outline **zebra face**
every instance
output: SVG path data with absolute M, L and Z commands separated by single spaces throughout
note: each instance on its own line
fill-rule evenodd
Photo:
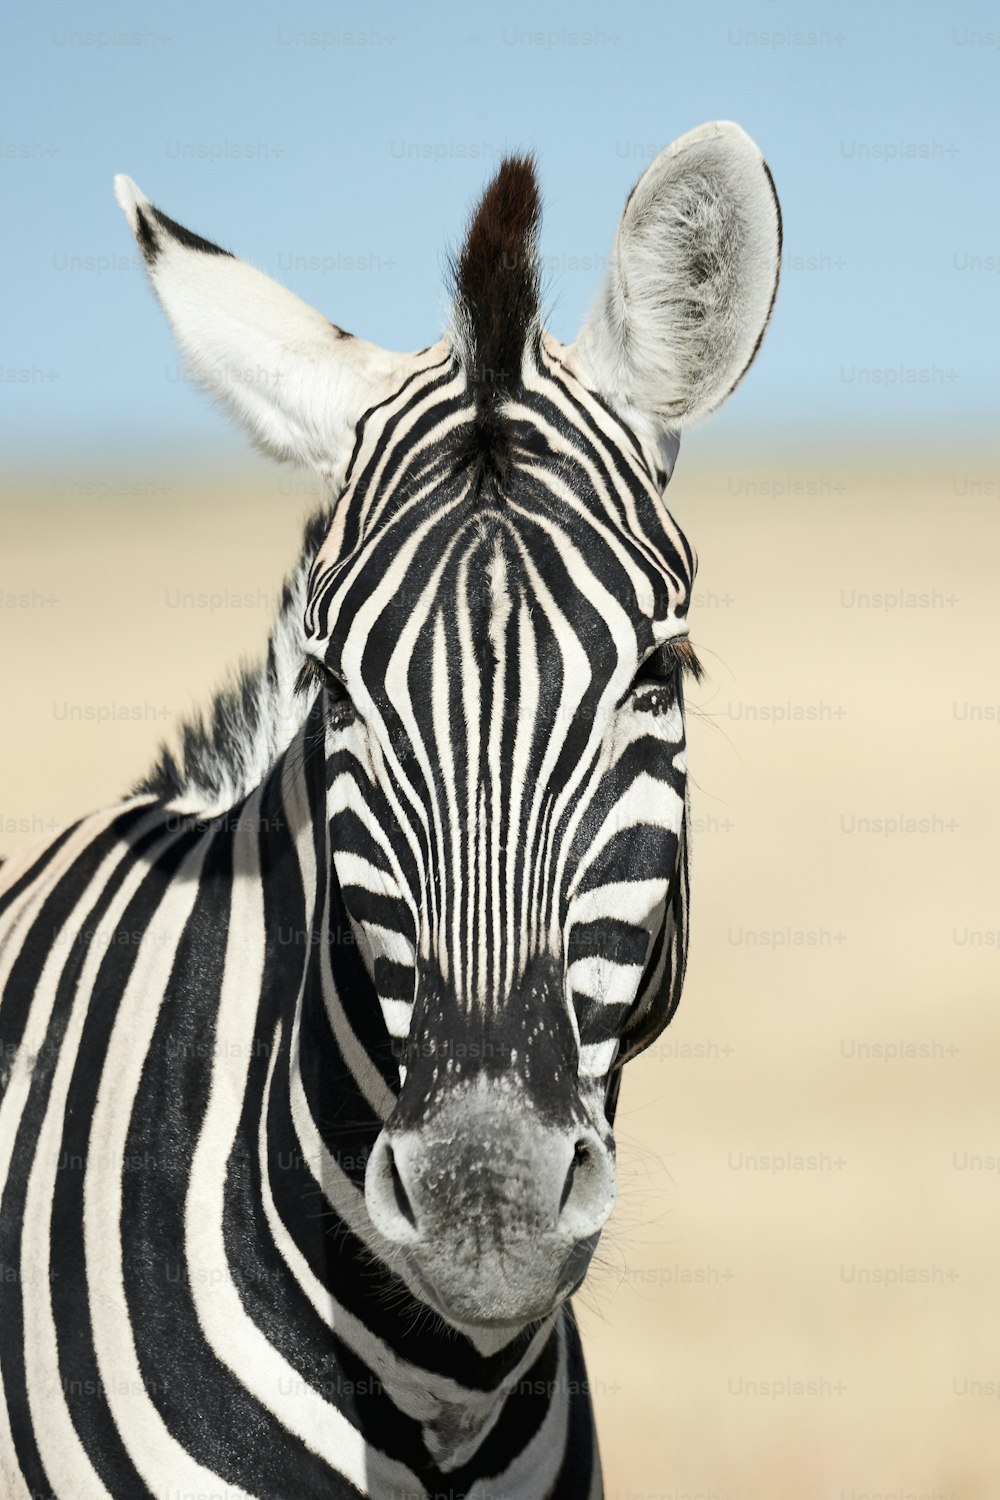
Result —
M 720 406 L 754 359 L 775 300 L 781 219 L 770 176 L 757 148 L 737 126 L 717 121 L 676 140 L 646 170 L 627 200 L 600 297 L 574 344 L 563 347 L 542 331 L 539 314 L 538 197 L 530 161 L 506 160 L 477 210 L 457 264 L 451 334 L 417 355 L 392 355 L 347 334 L 256 271 L 159 213 L 126 178 L 116 184 L 157 288 L 193 370 L 275 455 L 311 464 L 329 485 L 333 523 L 313 563 L 304 622 L 302 685 L 319 681 L 324 701 L 329 859 L 398 1060 L 398 1094 L 369 1159 L 364 1190 L 371 1223 L 422 1297 L 458 1326 L 517 1328 L 550 1312 L 580 1281 L 616 1195 L 611 1119 L 622 1065 L 664 1027 L 679 999 L 688 931 L 682 672 L 698 670 L 686 636 L 694 556 L 663 502 L 681 429 Z
M 612 1068 L 666 1022 L 683 963 L 683 835 L 686 769 L 681 675 L 696 666 L 686 634 L 694 555 L 664 506 L 666 449 L 649 450 L 566 369 L 562 347 L 542 339 L 525 352 L 518 395 L 507 403 L 486 462 L 476 445 L 480 416 L 460 356 L 448 348 L 359 429 L 355 461 L 337 507 L 338 521 L 315 561 L 306 616 L 308 672 L 323 682 L 326 707 L 331 859 L 365 953 L 400 1065 L 400 1095 L 368 1168 L 367 1199 L 375 1225 L 407 1258 L 427 1297 L 444 1314 L 462 1323 L 516 1323 L 545 1314 L 580 1282 L 614 1200 L 614 1152 L 607 1107 Z

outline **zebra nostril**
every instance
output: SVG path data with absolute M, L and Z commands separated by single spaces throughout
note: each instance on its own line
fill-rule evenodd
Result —
M 376 1229 L 394 1244 L 412 1246 L 419 1238 L 418 1214 L 419 1192 L 411 1197 L 413 1182 L 406 1145 L 389 1141 L 384 1131 L 376 1141 L 366 1169 L 365 1196 L 369 1213 Z
M 400 1213 L 412 1227 L 416 1229 L 416 1217 L 405 1188 L 391 1146 L 387 1145 L 386 1149 L 388 1169 L 396 1205 Z
M 590 1159 L 590 1148 L 586 1140 L 581 1139 L 576 1142 L 574 1150 L 574 1155 L 569 1167 L 564 1184 L 559 1206 L 559 1212 L 561 1213 L 567 1202 L 573 1189 L 577 1171 L 583 1169 Z
M 599 1232 L 613 1207 L 615 1178 L 612 1158 L 595 1133 L 577 1139 L 564 1182 L 559 1209 L 559 1226 L 561 1231 L 580 1241 Z

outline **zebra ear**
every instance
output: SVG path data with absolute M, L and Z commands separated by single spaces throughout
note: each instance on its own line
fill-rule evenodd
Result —
M 352 448 L 356 420 L 371 405 L 389 391 L 407 359 L 352 337 L 260 271 L 173 221 L 150 203 L 128 176 L 115 177 L 116 196 L 136 237 L 155 290 L 193 375 L 206 389 L 220 397 L 261 448 L 278 458 L 307 463 L 330 477 L 345 464 Z
M 715 410 L 728 396 L 754 359 L 770 316 L 778 283 L 781 237 L 780 211 L 771 176 L 758 148 L 737 124 L 713 121 L 681 137 L 659 154 L 632 190 L 623 213 L 602 292 L 567 360 L 585 382 L 592 385 L 627 421 L 658 434 L 692 424 Z

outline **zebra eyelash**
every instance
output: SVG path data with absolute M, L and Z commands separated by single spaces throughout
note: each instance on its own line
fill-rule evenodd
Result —
M 675 704 L 679 696 L 682 678 L 687 677 L 700 682 L 704 670 L 689 640 L 684 637 L 667 642 L 655 650 L 642 662 L 630 689 L 631 706 L 634 711 L 660 714 L 669 711 Z
M 296 680 L 294 691 L 298 694 L 318 686 L 322 688 L 326 698 L 327 717 L 334 728 L 344 728 L 354 720 L 355 712 L 344 684 L 324 662 L 314 656 L 306 656 Z
M 663 644 L 643 660 L 634 680 L 634 686 L 667 682 L 679 676 L 688 677 L 699 683 L 704 675 L 704 669 L 689 638 L 678 637 Z
M 320 686 L 332 693 L 341 685 L 332 670 L 318 658 L 306 655 L 296 679 L 294 690 L 296 694 L 301 694 L 316 686 Z

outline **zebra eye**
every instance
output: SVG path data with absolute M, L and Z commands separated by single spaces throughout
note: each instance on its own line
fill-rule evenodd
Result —
M 634 710 L 658 713 L 666 712 L 677 701 L 683 676 L 688 675 L 698 682 L 703 674 L 703 668 L 689 640 L 685 636 L 665 643 L 648 656 L 641 665 L 632 684 Z
M 334 728 L 344 728 L 353 721 L 355 714 L 346 686 L 325 662 L 316 657 L 306 655 L 294 688 L 296 692 L 305 692 L 311 687 L 320 686 L 326 696 L 329 720 Z

